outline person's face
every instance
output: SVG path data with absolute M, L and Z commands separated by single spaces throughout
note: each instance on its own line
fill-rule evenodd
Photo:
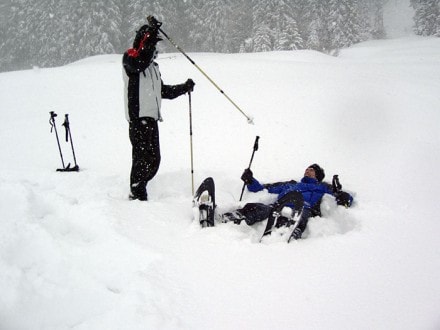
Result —
M 316 174 L 314 169 L 310 167 L 308 167 L 305 171 L 304 176 L 307 177 L 316 179 Z

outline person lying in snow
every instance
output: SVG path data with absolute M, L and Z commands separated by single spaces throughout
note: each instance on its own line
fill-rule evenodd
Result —
M 341 190 L 329 184 L 322 182 L 325 176 L 324 169 L 315 163 L 306 168 L 304 176 L 299 183 L 294 180 L 269 184 L 261 184 L 258 180 L 253 177 L 253 173 L 249 168 L 245 170 L 241 178 L 246 185 L 248 190 L 252 192 L 258 192 L 266 189 L 270 193 L 277 194 L 277 201 L 291 191 L 297 191 L 301 193 L 304 199 L 304 206 L 299 223 L 292 235 L 292 239 L 299 239 L 306 228 L 310 217 L 320 215 L 320 204 L 324 194 L 329 194 L 335 197 L 338 205 L 342 205 L 346 207 L 350 207 L 353 201 L 353 197 L 348 193 Z M 268 218 L 272 209 L 272 205 L 266 205 L 262 203 L 247 203 L 244 207 L 222 215 L 222 221 L 227 222 L 231 221 L 239 225 L 243 219 L 249 226 Z

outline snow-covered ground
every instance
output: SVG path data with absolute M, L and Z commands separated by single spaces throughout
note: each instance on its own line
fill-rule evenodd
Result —
M 338 59 L 311 51 L 276 52 L 252 54 L 189 54 L 256 123 L 252 126 L 181 54 L 164 54 L 158 58 L 165 84 L 181 83 L 190 76 L 197 83 L 192 98 L 195 185 L 210 175 L 216 180 L 218 212 L 225 212 L 249 201 L 265 201 L 271 198 L 267 193 L 245 193 L 243 203 L 239 203 L 242 170 L 248 165 L 256 134 L 261 137 L 252 168 L 256 177 L 263 182 L 301 178 L 305 168 L 315 161 L 325 168 L 328 179 L 338 173 L 344 188 L 355 195 L 356 202 L 351 209 L 336 207 L 333 198 L 325 198 L 322 217 L 311 219 L 304 239 L 293 243 L 258 244 L 265 223 L 254 226 L 223 224 L 203 230 L 192 218 L 188 96 L 163 102 L 164 121 L 161 125 L 162 168 L 149 187 L 149 202 L 128 201 L 131 151 L 123 107 L 121 56 L 97 56 L 63 67 L 0 74 L 0 211 L 0 328 L 5 330 L 28 329 L 392 329 L 440 329 L 440 222 L 438 212 L 440 189 L 440 38 L 409 37 L 400 39 L 366 42 L 342 51 Z M 57 112 L 57 126 L 66 163 L 73 161 L 70 146 L 64 139 L 63 118 L 68 112 L 80 173 L 56 173 L 61 164 L 54 133 L 50 133 L 49 111 Z

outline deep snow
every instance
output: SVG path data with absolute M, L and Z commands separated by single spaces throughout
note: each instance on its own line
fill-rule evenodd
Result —
M 301 178 L 306 166 L 316 161 L 326 169 L 327 179 L 338 173 L 345 189 L 355 194 L 356 203 L 350 210 L 335 206 L 333 198 L 325 198 L 322 217 L 311 219 L 305 239 L 291 243 L 258 244 L 264 223 L 251 228 L 245 225 L 220 224 L 214 228 L 202 229 L 192 219 L 188 96 L 162 103 L 164 120 L 161 124 L 162 168 L 149 187 L 149 202 L 127 201 L 130 158 L 128 127 L 123 114 L 121 55 L 94 57 L 63 67 L 0 74 L 0 142 L 1 146 L 0 179 L 0 329 L 436 329 L 440 328 L 440 224 L 437 212 L 440 189 L 440 38 L 413 37 L 363 43 L 342 51 L 337 58 L 310 51 L 275 52 L 252 54 L 189 54 L 256 123 L 250 124 L 181 54 L 164 54 L 159 57 L 163 80 L 171 85 L 192 78 L 197 82 L 192 100 L 195 183 L 199 183 L 208 175 L 216 179 L 218 212 L 230 210 L 247 201 L 268 201 L 271 195 L 245 193 L 243 203 L 238 203 L 242 183 L 239 178 L 250 158 L 256 134 L 262 138 L 252 166 L 255 176 L 263 182 Z M 56 173 L 61 164 L 54 134 L 50 134 L 49 111 L 55 111 L 66 164 L 73 161 L 69 144 L 64 142 L 63 115 L 68 112 L 80 173 Z

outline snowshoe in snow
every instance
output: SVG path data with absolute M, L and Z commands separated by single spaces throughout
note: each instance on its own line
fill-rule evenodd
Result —
M 288 193 L 275 203 L 268 218 L 267 224 L 260 242 L 266 237 L 271 235 L 276 232 L 280 236 L 287 237 L 286 241 L 289 242 L 294 239 L 297 232 L 296 230 L 299 223 L 304 205 L 304 200 L 302 194 L 296 191 L 293 191 Z
M 193 206 L 194 218 L 197 219 L 202 227 L 214 227 L 214 213 L 216 205 L 215 204 L 215 186 L 213 178 L 207 177 L 202 183 L 197 190 L 194 196 L 193 201 Z

